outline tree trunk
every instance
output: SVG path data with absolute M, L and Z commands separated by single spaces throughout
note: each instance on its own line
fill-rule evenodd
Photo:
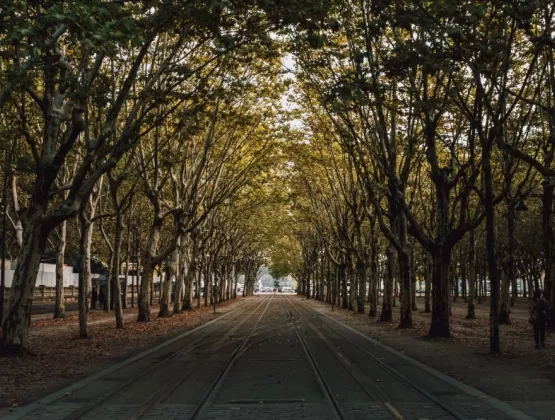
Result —
M 64 284 L 63 280 L 64 274 L 64 262 L 67 232 L 67 222 L 63 221 L 59 228 L 59 243 L 56 258 L 56 295 L 55 302 L 54 319 L 65 318 L 65 313 Z
M 340 291 L 341 307 L 344 309 L 348 309 L 347 288 L 347 265 L 343 262 L 342 262 L 339 268 L 340 278 Z
M 415 256 L 414 245 L 411 245 L 410 251 L 411 283 L 411 307 L 412 311 L 417 311 L 418 309 L 416 298 L 417 279 L 416 272 L 416 260 Z
M 161 296 L 159 313 L 158 317 L 171 317 L 170 305 L 171 287 L 174 276 L 176 280 L 176 285 L 178 282 L 178 274 L 179 252 L 179 242 L 178 245 L 174 251 L 171 254 L 167 272 L 167 278 L 164 283 Z
M 467 298 L 467 314 L 466 319 L 476 319 L 475 306 L 474 302 L 476 293 L 476 285 L 477 281 L 476 274 L 475 238 L 474 230 L 471 230 L 469 236 L 469 250 L 468 255 L 469 279 L 469 290 Z
M 461 249 L 459 260 L 460 268 L 461 283 L 462 295 L 464 302 L 466 303 L 468 298 L 467 283 L 468 278 L 467 277 L 467 262 L 465 258 L 464 257 L 464 251 L 465 250 Z
M 79 221 L 81 229 L 81 235 L 79 255 L 79 293 L 78 297 L 79 315 L 79 334 L 81 338 L 87 338 L 87 317 L 90 306 L 91 280 L 91 273 L 90 269 L 91 257 L 91 249 L 93 228 L 89 218 L 85 213 L 86 209 L 81 209 L 79 216 Z
M 546 178 L 543 182 L 542 205 L 542 222 L 544 249 L 544 290 L 549 300 L 553 311 L 555 311 L 555 235 L 553 225 L 553 195 L 555 190 L 555 186 L 552 178 Z M 550 326 L 553 326 L 553 316 L 551 316 Z M 533 295 L 532 291 L 530 294 Z
M 433 285 L 432 292 L 432 317 L 429 334 L 430 337 L 450 337 L 450 323 L 449 300 L 449 280 L 450 250 L 445 249 L 445 247 L 438 247 L 432 253 L 432 281 Z
M 494 204 L 493 181 L 491 163 L 491 145 L 487 144 L 484 149 L 482 156 L 482 166 L 484 181 L 485 197 L 484 201 L 486 225 L 486 240 L 485 245 L 487 249 L 488 265 L 488 272 L 490 283 L 490 352 L 494 354 L 500 353 L 499 318 L 499 281 L 497 269 L 496 250 L 495 221 Z
M 366 272 L 365 261 L 357 258 L 357 274 L 356 274 L 358 286 L 358 292 L 356 297 L 357 303 L 357 313 L 364 313 L 365 311 L 364 297 L 365 297 Z
M 123 329 L 124 327 L 124 322 L 123 311 L 121 286 L 119 278 L 120 270 L 120 259 L 123 235 L 123 216 L 118 209 L 116 216 L 115 225 L 115 234 L 111 272 L 113 280 L 113 289 L 114 295 L 113 295 L 115 315 L 116 324 L 116 328 Z
M 123 286 L 122 309 L 127 309 L 127 302 L 128 280 L 129 271 L 130 251 L 130 242 L 131 238 L 130 227 L 131 223 L 128 220 L 127 233 L 126 243 L 125 262 L 125 268 Z
M 510 315 L 510 304 L 512 307 L 510 300 L 509 290 L 511 283 L 513 286 L 513 296 L 516 291 L 516 280 L 514 263 L 515 241 L 514 233 L 515 231 L 515 222 L 516 220 L 514 206 L 509 202 L 507 221 L 508 239 L 507 254 L 503 265 L 501 305 L 499 315 L 499 322 L 502 324 L 511 324 Z
M 153 287 L 150 287 L 153 283 L 154 270 L 156 266 L 156 262 L 153 260 L 158 246 L 162 221 L 156 216 L 150 229 L 148 241 L 145 250 L 143 268 L 141 275 L 141 280 L 139 300 L 138 322 L 151 322 L 151 317 L 150 308 L 152 303 Z
M 175 292 L 173 313 L 176 314 L 181 313 L 183 309 L 184 290 L 185 284 L 185 279 L 188 274 L 188 267 L 186 262 L 187 254 L 184 248 L 180 251 L 179 266 L 179 273 L 176 280 Z M 191 304 L 191 296 L 189 290 L 189 307 Z
M 151 288 L 151 280 L 154 274 L 154 268 L 152 258 L 146 255 L 141 275 L 141 279 L 140 292 L 138 302 L 138 307 L 139 309 L 137 322 L 151 322 L 150 303 L 151 299 L 150 299 L 152 291 Z
M 211 297 L 210 287 L 211 283 L 210 275 L 211 271 L 211 263 L 208 259 L 205 264 L 204 279 L 204 305 L 206 308 L 209 304 L 209 297 Z
M 49 232 L 42 224 L 42 218 L 45 208 L 39 203 L 35 203 L 36 207 L 30 206 L 26 221 L 22 245 L 20 249 L 15 270 L 2 328 L 2 346 L 4 352 L 16 353 L 25 349 L 27 342 L 27 329 L 30 322 L 30 314 L 33 296 L 41 257 L 45 247 Z
M 412 295 L 411 290 L 412 286 L 411 271 L 410 250 L 405 248 L 398 253 L 399 257 L 400 287 L 400 317 L 399 328 L 412 328 L 412 308 L 411 299 Z
M 511 324 L 510 317 L 510 301 L 509 284 L 510 286 L 509 278 L 506 267 L 504 267 L 501 273 L 501 302 L 499 310 L 499 324 L 509 325 Z
M 370 307 L 369 316 L 373 317 L 377 316 L 378 308 L 378 287 L 379 281 L 377 269 L 378 269 L 378 252 L 377 241 L 372 241 L 371 254 L 370 272 L 369 291 L 369 303 Z
M 194 279 L 196 274 L 196 270 L 195 266 L 192 262 L 189 267 L 186 275 L 184 278 L 184 292 L 183 301 L 181 309 L 187 311 L 192 309 L 192 288 Z
M 233 299 L 236 299 L 237 297 L 238 280 L 238 276 L 236 272 L 236 263 L 234 262 L 232 266 L 232 278 L 234 282 L 234 286 L 233 293 L 232 292 Z
M 395 269 L 395 251 L 392 245 L 390 245 L 386 253 L 387 261 L 386 271 L 384 281 L 384 293 L 382 305 L 382 311 L 380 317 L 380 322 L 390 322 L 393 320 L 392 307 L 393 281 Z
M 431 255 L 427 252 L 425 260 L 425 306 L 424 313 L 431 313 L 431 289 L 433 273 L 433 265 Z

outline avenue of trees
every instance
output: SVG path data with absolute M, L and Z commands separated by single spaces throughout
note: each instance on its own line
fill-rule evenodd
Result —
M 277 148 L 287 129 L 280 99 L 285 85 L 281 75 L 280 45 L 272 38 L 287 25 L 299 25 L 297 4 L 259 4 L 255 1 L 132 1 L 106 2 L 101 0 L 53 1 L 14 1 L 0 6 L 0 132 L 3 174 L 3 256 L 17 261 L 13 280 L 2 316 L 2 349 L 15 352 L 25 348 L 37 272 L 44 251 L 57 254 L 57 292 L 55 317 L 64 317 L 62 270 L 64 261 L 75 261 L 79 269 L 79 320 L 81 337 L 87 337 L 87 314 L 91 298 L 91 259 L 100 260 L 108 269 L 106 297 L 115 311 L 116 327 L 124 328 L 120 276 L 130 269 L 140 270 L 138 321 L 150 322 L 154 275 L 166 274 L 161 290 L 159 316 L 168 316 L 201 303 L 201 293 L 192 286 L 204 278 L 204 302 L 234 298 L 238 275 L 246 275 L 245 294 L 251 294 L 257 269 L 263 261 L 263 229 L 260 211 L 272 195 L 268 175 L 280 157 Z M 218 283 L 215 297 L 211 282 Z
M 0 6 L 0 142 L 2 170 L 2 255 L 18 262 L 2 316 L 1 347 L 16 352 L 25 348 L 35 284 L 41 258 L 46 251 L 57 255 L 56 317 L 64 317 L 62 270 L 64 261 L 75 261 L 79 269 L 80 336 L 87 337 L 87 315 L 91 297 L 91 259 L 101 260 L 108 269 L 107 295 L 117 328 L 124 328 L 122 286 L 118 276 L 139 269 L 138 321 L 150 322 L 154 277 L 163 272 L 159 317 L 236 297 L 238 275 L 245 275 L 244 295 L 252 295 L 258 266 L 267 262 L 275 278 L 291 274 L 298 280 L 301 294 L 390 322 L 398 299 L 399 328 L 411 328 L 417 283 L 425 281 L 425 311 L 431 312 L 430 337 L 450 337 L 450 300 L 466 299 L 469 319 L 475 317 L 475 302 L 487 299 L 490 305 L 490 349 L 500 353 L 499 323 L 510 323 L 510 312 L 517 296 L 530 296 L 535 289 L 543 288 L 555 308 L 555 236 L 552 213 L 555 188 L 555 4 L 546 0 L 405 0 L 261 1 L 255 0 L 19 1 Z M 204 294 L 198 293 L 201 277 L 204 281 Z
M 325 21 L 291 40 L 291 54 L 295 57 L 297 85 L 296 100 L 304 128 L 302 138 L 293 144 L 291 183 L 302 261 L 295 266 L 302 280 L 302 294 L 391 322 L 394 300 L 399 297 L 399 328 L 411 328 L 417 283 L 425 280 L 425 311 L 431 311 L 430 337 L 450 337 L 450 300 L 463 295 L 468 304 L 468 318 L 475 318 L 475 299 L 490 299 L 490 350 L 500 352 L 499 323 L 510 323 L 510 309 L 517 295 L 517 278 L 525 281 L 520 294 L 530 296 L 534 289 L 544 289 L 552 305 L 555 301 L 555 259 L 553 221 L 555 123 L 554 2 L 545 1 L 360 1 L 334 1 Z M 378 292 L 384 292 L 379 308 Z

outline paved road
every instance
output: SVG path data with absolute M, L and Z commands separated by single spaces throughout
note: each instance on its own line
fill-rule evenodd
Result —
M 160 347 L 79 382 L 38 402 L 4 415 L 6 419 L 210 419 L 351 419 L 524 419 L 528 417 L 499 401 L 484 397 L 477 391 L 450 380 L 370 340 L 316 311 L 295 297 L 272 295 L 255 298 L 213 322 L 166 343 Z

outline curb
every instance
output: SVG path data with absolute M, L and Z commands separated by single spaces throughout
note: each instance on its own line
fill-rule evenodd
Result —
M 534 418 L 510 405 L 479 390 L 463 383 L 451 377 L 440 372 L 435 369 L 404 354 L 399 351 L 368 336 L 343 322 L 338 320 L 316 308 L 311 307 L 317 312 L 369 341 L 373 344 L 378 346 L 388 351 L 404 360 L 414 365 L 435 377 L 467 394 L 477 398 L 496 409 L 511 419 L 518 420 L 535 420 Z M 308 305 L 304 299 L 302 302 Z
M 119 369 L 137 361 L 185 337 L 210 325 L 242 308 L 243 305 L 240 306 L 212 320 L 198 326 L 166 341 L 114 365 L 80 380 L 60 390 L 46 396 L 22 407 L 17 408 L 3 416 L 0 419 L 5 420 L 18 420 L 47 405 L 51 404 L 64 397 L 69 393 L 72 393 L 97 380 Z M 0 409 L 0 415 L 3 413 Z

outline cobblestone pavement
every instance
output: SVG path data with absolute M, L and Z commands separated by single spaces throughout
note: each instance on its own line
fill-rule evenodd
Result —
M 459 419 L 494 420 L 531 418 L 497 401 L 481 397 L 471 390 L 443 380 L 438 375 L 370 341 L 320 314 L 297 299 L 277 295 L 252 300 L 226 316 L 148 353 L 129 360 L 26 407 L 0 411 L 1 419 L 50 420 L 138 419 L 191 420 L 203 418 L 212 420 L 318 419 L 411 419 L 420 420 Z

